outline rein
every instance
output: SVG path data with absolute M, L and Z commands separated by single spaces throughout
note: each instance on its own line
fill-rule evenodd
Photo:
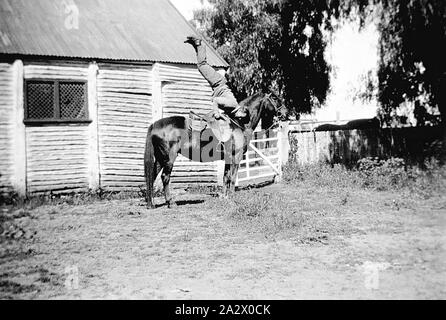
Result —
M 228 116 L 228 119 L 235 125 L 241 129 L 244 130 L 244 128 L 237 122 L 233 119 Z
M 269 100 L 269 101 L 273 106 L 275 110 L 276 113 L 282 109 L 285 107 L 282 104 L 279 109 L 277 106 L 277 102 L 276 104 L 271 98 L 272 93 L 268 93 L 270 94 L 267 94 L 265 99 Z
M 230 117 L 226 115 L 222 115 L 231 122 L 238 127 L 243 130 L 244 129 L 240 124 Z M 197 118 L 202 121 L 203 121 L 207 122 L 205 117 L 202 116 L 198 114 L 192 110 L 190 110 L 190 113 Z
M 273 106 L 276 113 L 281 110 L 284 106 L 282 106 L 279 108 L 277 107 L 277 103 L 274 102 L 271 98 L 272 93 L 270 93 L 266 95 L 265 99 L 269 101 Z M 264 131 L 268 131 L 273 127 L 279 124 L 279 122 L 278 120 L 274 120 L 273 123 Z

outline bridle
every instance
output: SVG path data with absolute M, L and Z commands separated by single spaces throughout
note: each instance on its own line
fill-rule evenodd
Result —
M 280 107 L 277 106 L 277 102 L 273 101 L 275 100 L 270 97 L 274 94 L 272 93 L 267 93 L 263 99 L 264 101 L 268 101 L 274 108 L 274 110 L 276 114 L 284 108 L 284 107 L 283 103 Z M 271 129 L 272 127 L 277 125 L 279 121 L 277 120 L 279 119 L 275 119 L 272 124 L 267 130 Z M 232 113 L 236 113 L 241 107 L 240 104 L 239 106 L 235 108 L 232 112 Z M 229 117 L 230 120 L 236 125 L 241 128 L 243 127 L 241 126 L 232 119 Z
M 275 110 L 276 113 L 277 111 L 277 104 L 273 101 L 271 97 L 272 93 L 268 93 L 268 95 L 267 93 L 264 99 L 270 102 L 273 106 Z
M 264 99 L 269 101 L 273 106 L 276 114 L 284 108 L 284 107 L 283 103 L 280 107 L 277 107 L 277 102 L 276 102 L 270 97 L 274 94 L 271 93 L 267 93 Z M 271 125 L 266 131 L 270 130 L 273 127 L 277 125 L 278 125 L 279 122 L 278 119 L 273 119 L 273 123 Z

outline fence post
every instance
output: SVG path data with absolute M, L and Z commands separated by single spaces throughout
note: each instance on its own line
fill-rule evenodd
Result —
M 276 182 L 280 182 L 282 179 L 282 167 L 288 163 L 290 146 L 289 139 L 288 134 L 289 136 L 289 122 L 287 121 L 280 121 L 279 126 L 277 134 L 278 142 L 277 140 L 278 156 L 278 168 L 280 173 L 279 174 L 277 180 L 276 178 Z
M 12 179 L 11 183 L 13 188 L 20 196 L 24 197 L 26 193 L 26 132 L 24 122 L 24 69 L 23 60 L 15 60 L 12 66 L 13 70 L 14 105 L 14 111 L 12 115 L 13 119 L 13 139 L 12 143 L 13 147 L 13 173 L 11 179 Z
M 289 140 L 289 122 L 287 121 L 282 121 L 284 122 L 280 122 L 278 132 L 278 148 L 279 160 L 280 170 L 282 166 L 283 165 L 288 164 L 290 147 Z
M 217 181 L 217 185 L 219 186 L 223 186 L 224 170 L 225 165 L 225 161 L 223 160 L 218 160 L 215 165 L 216 167 Z
M 249 178 L 250 177 L 249 166 L 249 150 L 247 150 L 246 155 L 246 178 Z
M 88 166 L 89 186 L 90 190 L 97 190 L 100 186 L 99 150 L 98 139 L 98 116 L 97 93 L 97 77 L 99 70 L 98 66 L 95 61 L 89 64 L 88 71 L 88 100 L 89 116 L 92 121 L 89 126 L 89 141 Z
M 154 122 L 162 118 L 163 117 L 162 94 L 162 82 L 160 74 L 160 67 L 159 63 L 155 63 L 152 69 L 153 84 L 152 85 L 152 99 L 153 103 L 152 116 L 152 121 Z

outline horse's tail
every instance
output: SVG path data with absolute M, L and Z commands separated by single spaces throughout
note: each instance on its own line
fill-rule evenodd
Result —
M 153 201 L 153 191 L 154 181 L 156 177 L 154 177 L 156 162 L 153 143 L 152 138 L 152 133 L 153 125 L 149 125 L 148 132 L 146 139 L 145 151 L 144 156 L 144 168 L 146 184 L 147 188 L 146 192 L 146 196 L 147 206 L 152 207 L 154 206 Z

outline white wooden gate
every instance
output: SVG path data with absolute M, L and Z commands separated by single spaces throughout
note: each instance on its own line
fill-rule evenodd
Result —
M 267 134 L 265 131 L 259 131 L 254 133 L 254 136 L 250 143 L 248 150 L 241 161 L 237 179 L 236 186 L 255 184 L 275 180 L 275 181 L 280 180 L 282 171 L 281 146 L 281 131 L 277 130 L 269 130 Z

